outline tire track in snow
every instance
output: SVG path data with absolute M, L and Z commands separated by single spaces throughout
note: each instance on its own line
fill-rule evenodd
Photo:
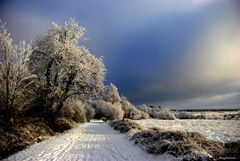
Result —
M 50 138 L 42 142 L 35 144 L 32 146 L 9 157 L 4 161 L 22 161 L 20 160 L 29 161 L 52 161 L 56 160 L 73 161 L 145 161 L 170 160 L 170 158 L 163 156 L 155 156 L 147 153 L 137 146 L 127 138 L 125 134 L 120 134 L 116 131 L 115 131 L 106 123 L 98 121 L 93 121 L 90 123 L 82 124 L 77 127 L 66 132 Z

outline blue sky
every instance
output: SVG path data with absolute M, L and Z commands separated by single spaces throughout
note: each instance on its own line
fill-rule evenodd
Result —
M 106 79 L 106 83 L 112 82 L 118 86 L 120 93 L 128 97 L 133 103 L 138 104 L 144 103 L 183 108 L 190 107 L 220 107 L 240 105 L 240 2 L 237 0 L 70 0 L 8 0 L 4 1 L 0 1 L 0 18 L 7 22 L 7 26 L 13 37 L 16 41 L 24 39 L 28 41 L 34 40 L 39 36 L 45 34 L 53 21 L 62 24 L 72 16 L 83 26 L 87 29 L 86 35 L 89 40 L 83 43 L 96 55 L 104 57 L 104 61 L 108 70 Z

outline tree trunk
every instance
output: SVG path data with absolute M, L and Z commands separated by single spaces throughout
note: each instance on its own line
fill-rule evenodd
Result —
M 70 85 L 71 86 L 74 79 L 76 75 L 76 70 L 75 72 L 70 74 L 68 78 L 68 81 L 67 81 L 65 89 L 61 97 L 60 98 L 57 108 L 56 112 L 57 114 L 60 113 L 61 110 L 63 106 L 63 102 L 67 99 L 67 95 L 70 89 Z
M 46 76 L 45 74 L 46 78 L 47 84 L 47 86 L 51 86 L 51 74 L 52 70 L 51 72 L 52 69 L 53 59 L 51 59 L 47 66 Z

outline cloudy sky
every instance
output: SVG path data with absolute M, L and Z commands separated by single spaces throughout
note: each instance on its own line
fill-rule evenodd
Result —
M 0 0 L 0 19 L 7 22 L 7 26 L 16 42 L 23 39 L 28 41 L 34 40 L 39 36 L 45 34 L 53 21 L 62 24 L 72 16 L 83 26 L 87 29 L 86 35 L 89 40 L 83 43 L 96 55 L 104 57 L 104 61 L 108 70 L 106 79 L 106 83 L 112 82 L 118 86 L 120 93 L 128 97 L 133 103 L 138 104 L 145 103 L 178 108 L 197 107 L 226 107 L 240 105 L 240 0 L 70 0 Z

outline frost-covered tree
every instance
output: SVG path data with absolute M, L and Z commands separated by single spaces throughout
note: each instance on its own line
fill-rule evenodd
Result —
M 118 89 L 115 85 L 114 86 L 111 82 L 110 85 L 106 86 L 104 96 L 105 101 L 107 101 L 113 103 L 119 102 L 121 101 L 121 97 L 119 95 Z
M 4 24 L 0 21 L 0 105 L 0 111 L 1 115 L 0 116 L 2 121 L 13 122 L 13 116 L 17 113 L 15 112 L 21 111 L 24 106 L 29 102 L 32 97 L 29 96 L 32 94 L 29 88 L 34 82 L 35 75 L 31 74 L 28 69 L 29 65 L 29 56 L 32 51 L 31 45 L 25 43 L 24 41 L 19 43 L 18 45 L 15 45 L 10 37 L 10 35 L 7 31 Z M 25 97 L 30 97 L 26 99 L 27 98 Z
M 89 99 L 91 99 L 96 96 L 103 91 L 104 84 L 103 84 L 105 73 L 105 68 L 101 58 L 98 58 L 89 52 L 84 46 L 80 46 L 78 41 L 84 39 L 85 29 L 79 25 L 74 19 L 70 19 L 64 26 L 58 25 L 53 22 L 52 27 L 46 35 L 37 40 L 36 45 L 37 49 L 32 53 L 31 58 L 32 63 L 31 68 L 35 74 L 39 76 L 40 83 L 44 90 L 40 93 L 43 95 L 44 104 L 49 108 L 53 109 L 55 113 L 59 113 L 63 106 L 64 101 L 71 97 L 83 97 Z

